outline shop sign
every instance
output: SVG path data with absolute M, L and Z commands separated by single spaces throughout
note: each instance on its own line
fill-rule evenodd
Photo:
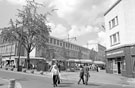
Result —
M 107 53 L 107 56 L 119 54 L 125 53 L 124 52 L 122 49 L 121 51 L 111 52 L 112 53 Z

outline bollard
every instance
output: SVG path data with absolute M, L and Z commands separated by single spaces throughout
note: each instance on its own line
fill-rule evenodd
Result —
M 15 79 L 10 79 L 8 88 L 15 88 Z

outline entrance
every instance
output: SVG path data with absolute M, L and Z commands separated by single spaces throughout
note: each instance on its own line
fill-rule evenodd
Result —
M 118 72 L 118 74 L 121 74 L 121 62 L 117 62 Z

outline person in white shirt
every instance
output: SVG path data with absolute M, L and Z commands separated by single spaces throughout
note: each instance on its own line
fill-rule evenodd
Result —
M 53 86 L 56 87 L 58 82 L 59 73 L 59 69 L 58 69 L 57 65 L 53 65 L 51 70 L 53 81 Z

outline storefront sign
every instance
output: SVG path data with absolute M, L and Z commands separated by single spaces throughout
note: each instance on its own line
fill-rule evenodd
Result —
M 119 54 L 125 53 L 124 52 L 122 49 L 121 51 L 111 52 L 112 53 L 107 53 L 107 56 Z

